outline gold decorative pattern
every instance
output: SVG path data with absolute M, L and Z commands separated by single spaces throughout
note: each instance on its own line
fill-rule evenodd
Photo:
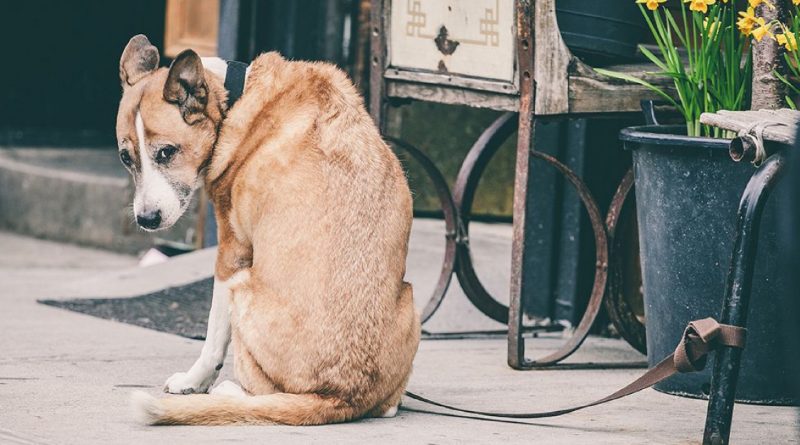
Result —
M 499 33 L 497 29 L 499 21 L 497 13 L 499 10 L 499 0 L 497 0 L 494 9 L 486 8 L 484 17 L 480 21 L 480 32 L 486 39 L 484 44 L 491 44 L 491 46 L 499 46 Z
M 426 37 L 431 38 L 434 36 L 427 36 L 422 33 L 427 23 L 427 15 L 422 11 L 421 0 L 408 0 L 407 5 L 407 16 L 409 20 L 406 24 L 406 35 L 410 37 Z
M 499 46 L 500 35 L 498 29 L 499 19 L 500 1 L 496 0 L 493 8 L 484 8 L 484 17 L 479 20 L 479 33 L 483 38 L 482 40 L 478 39 L 460 38 L 457 36 L 450 36 L 451 39 L 463 44 L 486 46 Z M 406 11 L 408 20 L 405 24 L 405 35 L 409 37 L 432 39 L 437 36 L 425 32 L 427 21 L 427 15 L 422 9 L 422 0 L 407 0 L 407 4 Z

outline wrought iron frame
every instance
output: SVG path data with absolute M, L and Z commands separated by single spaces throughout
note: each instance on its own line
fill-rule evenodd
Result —
M 505 94 L 514 104 L 519 113 L 505 112 L 483 132 L 470 149 L 461 166 L 452 192 L 438 169 L 422 150 L 403 140 L 386 136 L 387 141 L 406 152 L 420 164 L 433 183 L 443 211 L 446 229 L 445 255 L 436 287 L 422 313 L 423 324 L 433 315 L 442 302 L 454 273 L 467 297 L 477 309 L 494 320 L 508 325 L 509 363 L 515 369 L 553 367 L 577 350 L 588 334 L 600 310 L 608 279 L 610 243 L 617 225 L 619 214 L 632 185 L 632 173 L 628 173 L 622 181 L 608 213 L 604 218 L 587 186 L 573 171 L 553 157 L 533 149 L 536 96 L 534 54 L 538 43 L 534 34 L 534 4 L 529 0 L 515 1 L 516 27 L 516 68 L 518 79 L 513 88 L 480 91 L 481 82 L 466 83 L 443 79 L 442 89 L 451 90 L 458 87 L 469 91 L 471 97 L 481 98 L 493 104 L 498 104 L 497 96 Z M 534 328 L 525 327 L 522 322 L 521 291 L 524 273 L 521 266 L 526 249 L 524 239 L 530 159 L 542 160 L 556 169 L 575 189 L 588 213 L 595 239 L 596 263 L 594 282 L 586 311 L 570 339 L 556 352 L 536 360 L 526 360 L 523 333 Z M 516 130 L 517 134 L 517 148 L 514 192 L 512 266 L 510 305 L 506 306 L 493 298 L 480 281 L 473 265 L 469 234 L 472 204 L 479 181 L 488 164 L 499 148 Z M 370 113 L 385 134 L 384 118 L 391 97 L 387 92 L 394 83 L 403 82 L 404 87 L 412 86 L 414 76 L 404 74 L 386 64 L 387 52 L 386 32 L 388 0 L 374 0 L 371 12 Z M 632 315 L 611 318 L 616 322 L 639 322 Z M 555 3 L 549 0 L 535 4 L 544 10 Z M 614 314 L 620 314 L 629 307 L 617 307 Z M 425 88 L 431 89 L 430 79 L 426 79 Z M 609 366 L 630 366 L 630 364 L 612 364 Z M 492 108 L 507 109 L 506 104 Z M 553 10 L 540 13 L 554 15 Z M 644 344 L 633 345 L 641 350 Z M 624 299 L 613 300 L 624 303 Z M 631 331 L 623 327 L 620 331 Z

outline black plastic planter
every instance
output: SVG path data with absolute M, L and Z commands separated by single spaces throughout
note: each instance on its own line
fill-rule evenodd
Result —
M 754 169 L 749 163 L 735 163 L 729 158 L 727 140 L 683 136 L 685 127 L 645 126 L 623 129 L 620 136 L 626 148 L 632 150 L 644 291 L 648 357 L 651 367 L 671 353 L 689 321 L 707 317 L 719 317 L 734 242 L 736 212 L 741 195 Z M 770 404 L 799 404 L 790 391 L 791 383 L 800 376 L 785 357 L 782 339 L 776 325 L 792 294 L 778 272 L 777 204 L 768 202 L 762 222 L 748 321 L 747 348 L 743 351 L 737 401 Z M 677 375 L 657 385 L 656 389 L 668 393 L 693 397 L 706 397 L 710 386 L 711 366 L 702 373 Z
M 648 32 L 646 24 L 638 7 L 629 0 L 605 0 L 601 1 L 573 0 L 560 0 L 556 2 L 557 22 L 565 42 L 574 53 L 590 63 L 600 65 L 630 61 L 635 58 L 637 45 L 643 41 Z

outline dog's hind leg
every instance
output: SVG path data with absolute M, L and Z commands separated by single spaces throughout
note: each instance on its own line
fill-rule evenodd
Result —
M 412 286 L 407 283 L 403 283 L 398 300 L 398 304 L 396 314 L 395 325 L 389 330 L 394 337 L 396 343 L 399 347 L 393 349 L 391 353 L 396 362 L 409 364 L 407 369 L 400 368 L 395 376 L 397 385 L 390 395 L 369 412 L 370 417 L 394 417 L 397 413 L 408 382 L 411 375 L 411 364 L 419 344 L 420 328 L 419 318 L 414 307 Z
M 265 370 L 264 365 L 268 365 L 270 359 L 259 353 L 259 349 L 271 334 L 264 332 L 265 323 L 263 318 L 266 308 L 259 306 L 258 301 L 266 299 L 265 295 L 253 291 L 254 284 L 249 275 L 232 288 L 230 300 L 231 307 L 232 339 L 235 376 L 245 391 L 256 396 L 272 394 L 282 392 L 283 388 L 277 386 Z
M 366 415 L 369 417 L 375 417 L 390 418 L 396 416 L 400 405 L 403 394 L 404 394 L 409 375 L 404 380 L 400 386 L 395 391 L 392 395 L 377 406 Z
M 254 395 L 265 395 L 280 392 L 258 364 L 242 341 L 238 331 L 234 328 L 233 335 L 234 361 L 234 370 L 236 377 L 244 390 Z

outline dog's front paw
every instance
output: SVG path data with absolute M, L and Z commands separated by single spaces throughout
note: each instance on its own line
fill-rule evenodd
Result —
M 207 393 L 217 376 L 216 372 L 205 378 L 199 378 L 191 372 L 179 372 L 172 375 L 165 383 L 163 390 L 168 393 L 175 394 L 190 394 Z

